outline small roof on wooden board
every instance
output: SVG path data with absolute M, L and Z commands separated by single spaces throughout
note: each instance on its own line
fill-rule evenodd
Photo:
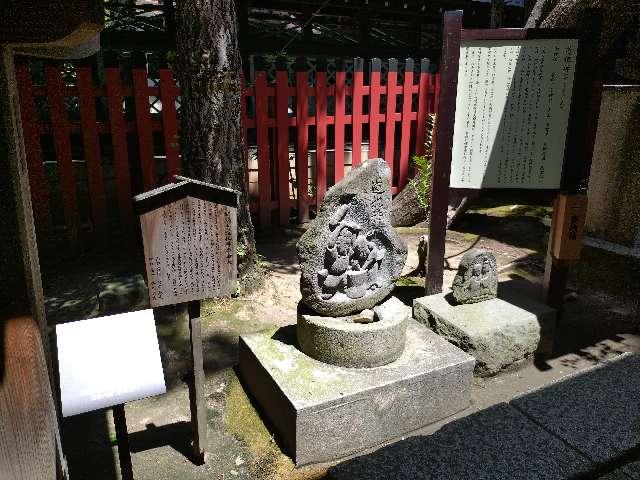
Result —
M 168 184 L 138 195 L 134 197 L 137 212 L 140 215 L 162 207 L 187 197 L 192 197 L 218 204 L 225 205 L 237 209 L 239 192 L 232 189 L 215 185 L 181 176 L 175 175 L 176 183 Z

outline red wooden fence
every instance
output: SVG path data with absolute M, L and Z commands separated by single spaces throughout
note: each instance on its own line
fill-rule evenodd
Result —
M 371 159 L 382 154 L 392 169 L 394 194 L 405 186 L 410 177 L 410 155 L 423 153 L 427 113 L 435 111 L 436 75 L 427 73 L 428 61 L 423 61 L 416 76 L 412 59 L 406 60 L 402 83 L 398 83 L 398 63 L 392 59 L 385 74 L 378 59 L 371 60 L 368 85 L 365 81 L 364 60 L 355 60 L 351 84 L 343 63 L 338 63 L 333 84 L 327 81 L 327 73 L 320 62 L 312 84 L 306 67 L 297 70 L 291 85 L 286 65 L 278 64 L 274 85 L 268 82 L 266 70 L 256 71 L 253 85 L 243 85 L 242 118 L 245 136 L 245 160 L 249 162 L 251 206 L 263 226 L 273 223 L 288 224 L 294 211 L 299 222 L 308 221 L 311 211 L 319 205 L 328 187 L 340 180 L 348 169 L 362 161 L 363 147 Z M 34 85 L 28 64 L 18 64 L 17 71 L 30 181 L 37 226 L 61 226 L 73 228 L 88 224 L 99 234 L 108 231 L 110 205 L 117 205 L 118 222 L 128 233 L 134 229 L 132 195 L 166 181 L 181 170 L 178 141 L 179 115 L 175 106 L 180 93 L 170 69 L 159 69 L 157 83 L 151 82 L 145 68 L 133 68 L 131 84 L 123 83 L 121 68 L 105 67 L 103 85 L 94 85 L 92 68 L 85 66 L 75 66 L 75 81 L 64 83 L 58 66 L 45 66 L 44 85 Z M 53 139 L 55 173 L 45 173 L 42 145 L 46 135 Z M 105 175 L 107 164 L 112 165 L 114 192 L 110 194 Z M 60 198 L 62 219 L 53 220 L 53 198 Z M 39 119 L 37 104 L 43 102 L 48 106 L 49 119 Z M 79 134 L 82 153 L 75 155 L 71 139 Z M 86 190 L 86 207 L 80 208 L 78 188 Z M 86 180 L 78 179 L 76 164 L 83 164 Z M 72 108 L 78 109 L 78 121 L 69 120 Z M 104 104 L 104 119 L 97 114 L 100 101 Z M 257 158 L 257 169 L 252 167 L 251 153 Z M 162 108 L 151 108 L 160 99 Z M 135 165 L 139 179 L 136 185 Z

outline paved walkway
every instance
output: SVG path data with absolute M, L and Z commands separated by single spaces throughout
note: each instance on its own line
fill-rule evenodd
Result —
M 432 435 L 412 437 L 335 466 L 329 471 L 329 478 L 336 480 L 380 479 L 414 480 L 441 479 L 469 480 L 490 479 L 593 479 L 619 480 L 640 479 L 640 355 L 624 354 L 616 359 L 556 382 L 548 386 L 449 423 Z

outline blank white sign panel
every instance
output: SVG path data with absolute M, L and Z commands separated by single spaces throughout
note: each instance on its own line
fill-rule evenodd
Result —
M 142 398 L 165 393 L 166 389 L 152 309 L 138 311 L 56 325 L 58 358 L 59 364 L 62 412 L 65 417 L 124 403 Z
M 488 188 L 558 189 L 560 185 L 571 100 L 578 43 L 578 39 L 532 39 L 519 41 L 505 40 L 481 40 L 465 41 L 461 44 L 450 183 L 450 187 L 475 189 Z

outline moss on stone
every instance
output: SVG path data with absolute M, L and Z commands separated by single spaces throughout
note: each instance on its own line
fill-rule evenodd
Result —
M 225 422 L 230 433 L 247 445 L 251 456 L 250 468 L 255 477 L 261 479 L 281 479 L 288 478 L 290 473 L 294 469 L 294 465 L 290 458 L 283 454 L 272 436 L 262 421 L 257 411 L 253 408 L 238 379 L 234 377 L 228 386 L 227 402 L 225 410 Z

